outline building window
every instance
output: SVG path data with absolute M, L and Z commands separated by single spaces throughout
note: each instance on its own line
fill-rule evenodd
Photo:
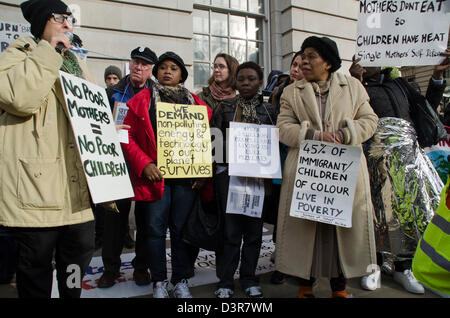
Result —
M 253 61 L 264 67 L 264 35 L 265 21 L 263 0 L 194 0 L 193 22 L 194 60 L 194 89 L 196 90 L 207 85 L 207 81 L 212 72 L 211 68 L 215 56 L 219 53 L 226 53 L 232 55 L 241 63 L 247 61 Z

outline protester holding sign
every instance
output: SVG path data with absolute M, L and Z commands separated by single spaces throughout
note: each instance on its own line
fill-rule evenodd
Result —
M 415 124 L 411 118 L 411 108 L 410 101 L 413 97 L 409 91 L 414 90 L 407 82 L 404 78 L 393 79 L 390 75 L 392 68 L 387 68 L 383 69 L 380 67 L 363 67 L 359 65 L 360 59 L 354 59 L 349 71 L 351 75 L 361 81 L 370 97 L 370 103 L 375 112 L 380 118 L 385 117 L 394 117 L 406 120 L 413 124 Z M 435 109 L 439 106 L 446 85 L 446 81 L 443 77 L 444 71 L 450 67 L 450 48 L 441 54 L 444 58 L 441 64 L 434 67 L 432 75 L 429 81 L 426 97 L 431 106 Z
M 408 148 L 405 143 L 392 143 L 390 139 L 383 139 L 373 146 L 373 139 L 366 144 L 368 150 L 373 147 L 383 147 L 385 153 L 389 152 L 401 154 L 402 165 L 416 164 L 418 160 L 417 156 L 410 157 L 407 153 L 418 154 L 421 158 L 420 150 L 415 148 L 418 135 L 414 127 L 421 124 L 423 118 L 413 119 L 413 100 L 421 100 L 430 104 L 433 109 L 437 109 L 447 83 L 443 77 L 444 71 L 450 67 L 450 50 L 448 49 L 441 54 L 445 57 L 441 64 L 434 67 L 433 73 L 430 79 L 425 99 L 411 87 L 405 79 L 401 78 L 392 79 L 390 75 L 391 67 L 384 70 L 379 67 L 363 67 L 358 64 L 360 59 L 354 60 L 349 70 L 350 74 L 362 82 L 370 98 L 370 105 L 379 118 L 396 118 L 398 124 L 405 120 L 412 126 L 406 130 L 402 129 L 403 124 L 379 126 L 380 136 L 388 134 L 403 138 L 408 141 Z M 380 175 L 380 177 L 371 179 L 371 189 L 390 189 L 381 194 L 377 193 L 373 200 L 375 208 L 376 220 L 384 224 L 378 224 L 376 233 L 378 245 L 377 263 L 380 267 L 383 263 L 382 252 L 397 254 L 400 246 L 405 246 L 404 242 L 411 240 L 403 238 L 403 234 L 397 235 L 389 234 L 390 239 L 386 239 L 386 235 L 398 228 L 394 217 L 396 213 L 392 203 L 394 196 L 391 189 L 394 188 L 391 184 L 395 178 L 387 167 L 392 166 L 395 156 L 384 155 L 376 157 L 368 155 L 368 159 L 371 175 Z M 417 281 L 411 271 L 411 263 L 418 237 L 408 244 L 406 255 L 400 259 L 394 255 L 395 263 L 394 279 L 411 293 L 424 294 L 424 289 Z M 370 290 L 375 290 L 379 284 L 380 273 L 376 272 L 364 277 L 361 282 L 363 288 Z M 419 178 L 422 183 L 435 183 L 432 177 L 428 174 L 412 169 L 406 174 L 409 179 Z M 385 225 L 381 220 L 388 220 Z M 403 252 L 405 255 L 405 248 L 400 248 Z M 422 195 L 428 196 L 425 190 Z M 421 214 L 427 212 L 422 209 Z
M 302 181 L 294 185 L 300 144 L 306 140 L 317 140 L 360 147 L 362 142 L 370 138 L 375 130 L 378 118 L 370 107 L 368 97 L 362 85 L 354 79 L 336 72 L 342 64 L 336 43 L 328 38 L 311 36 L 304 41 L 301 48 L 303 80 L 286 87 L 281 98 L 281 108 L 277 126 L 280 130 L 280 141 L 290 147 L 284 168 L 278 219 L 276 266 L 277 270 L 301 278 L 300 288 L 298 297 L 313 297 L 312 290 L 313 278 L 326 277 L 330 279 L 333 297 L 349 297 L 345 290 L 346 279 L 365 275 L 370 264 L 375 262 L 375 251 L 374 230 L 372 222 L 373 207 L 371 202 L 369 180 L 365 158 L 361 157 L 354 201 L 347 203 L 353 206 L 352 219 L 352 228 L 345 228 L 311 221 L 290 216 L 291 201 L 295 199 L 293 195 L 295 187 L 303 186 Z M 330 185 L 339 186 L 339 182 L 330 181 Z
M 234 292 L 234 276 L 239 264 L 242 239 L 243 241 L 240 270 L 240 278 L 241 286 L 249 297 L 255 298 L 262 297 L 262 292 L 255 273 L 261 246 L 263 223 L 262 216 L 256 217 L 239 214 L 228 214 L 228 207 L 230 184 L 230 177 L 228 173 L 228 163 L 217 163 L 216 173 L 214 177 L 214 182 L 219 211 L 224 219 L 224 239 L 223 248 L 216 253 L 216 261 L 217 275 L 219 279 L 218 288 L 215 293 L 218 298 L 230 298 Z M 263 102 L 262 95 L 257 93 L 262 85 L 263 73 L 260 66 L 253 62 L 248 62 L 238 66 L 236 81 L 239 94 L 234 105 L 222 104 L 216 109 L 212 121 L 214 127 L 219 128 L 225 137 L 232 121 L 246 123 L 275 125 L 277 117 L 277 111 L 273 105 Z M 263 194 L 265 186 L 270 187 L 270 179 L 246 178 L 249 182 L 253 180 L 258 181 Z M 237 198 L 232 205 L 243 213 L 246 209 Z M 253 195 L 254 199 L 263 199 L 262 214 L 267 209 L 268 197 L 263 198 Z M 231 199 L 241 197 L 232 192 Z M 224 153 L 226 153 L 226 144 L 224 143 Z M 252 205 L 257 205 L 254 200 Z
M 220 53 L 216 55 L 213 65 L 212 64 L 213 73 L 208 80 L 208 86 L 203 88 L 198 94 L 198 97 L 204 101 L 213 111 L 218 108 L 219 104 L 233 104 L 236 96 L 236 71 L 240 63 L 232 56 L 225 53 Z M 214 213 L 216 205 L 214 198 L 213 198 L 208 202 L 202 202 L 203 208 Z M 200 249 L 192 248 L 191 251 L 191 258 L 192 264 L 191 273 L 192 277 L 195 274 L 194 269 L 194 264 Z M 212 188 L 211 182 L 209 182 L 204 186 Z
M 161 102 L 188 105 L 204 105 L 207 109 L 210 118 L 212 111 L 204 102 L 181 85 L 188 78 L 188 73 L 182 58 L 173 52 L 166 52 L 160 56 L 153 70 L 153 74 L 157 80 L 151 88 L 144 89 L 127 103 L 129 110 L 125 119 L 124 124 L 130 125 L 129 136 L 129 144 L 122 144 L 125 156 L 129 165 L 135 196 L 132 200 L 136 201 L 135 214 L 138 235 L 142 235 L 142 243 L 150 269 L 153 286 L 153 298 L 169 298 L 167 287 L 166 240 L 166 230 L 170 229 L 172 261 L 172 273 L 171 282 L 174 286 L 173 295 L 177 298 L 191 298 L 187 282 L 190 260 L 187 245 L 181 238 L 181 232 L 193 205 L 197 189 L 201 186 L 201 182 L 188 178 L 163 179 L 161 171 L 157 167 L 157 124 L 156 103 Z
M 84 78 L 90 76 L 85 65 L 68 50 L 71 46 L 68 37 L 63 33 L 72 31 L 74 19 L 66 4 L 58 0 L 41 1 L 32 0 L 21 3 L 22 14 L 31 24 L 31 31 L 34 37 L 16 39 L 0 56 L 0 131 L 3 149 L 9 149 L 0 156 L 0 186 L 2 190 L 0 217 L 0 225 L 13 228 L 17 246 L 17 286 L 19 297 L 50 298 L 53 278 L 52 260 L 55 255 L 59 294 L 63 298 L 79 298 L 81 294 L 81 281 L 92 257 L 94 246 L 94 225 L 87 183 L 77 150 L 76 143 L 65 105 L 63 93 L 59 81 L 59 69 Z M 62 53 L 55 51 L 57 45 L 61 49 Z
M 104 211 L 104 226 L 102 244 L 102 259 L 104 264 L 105 270 L 98 283 L 98 288 L 107 288 L 111 287 L 115 284 L 115 280 L 120 276 L 121 255 L 123 247 L 132 248 L 135 246 L 134 242 L 129 233 L 129 216 L 131 205 L 131 199 L 124 199 L 116 201 L 119 213 Z M 107 93 L 111 108 L 116 119 L 121 117 L 121 120 L 116 120 L 116 124 L 122 124 L 127 112 L 126 103 L 136 94 L 145 88 L 152 87 L 154 82 L 151 78 L 152 70 L 153 65 L 157 62 L 157 56 L 152 50 L 146 47 L 138 47 L 131 51 L 130 74 L 121 79 L 116 85 L 107 88 Z M 133 279 L 138 286 L 145 286 L 151 283 L 150 276 L 145 259 L 144 253 L 141 249 L 142 243 L 136 243 L 136 256 L 132 263 L 135 269 L 133 273 Z M 136 239 L 140 240 L 140 234 L 136 232 Z M 97 207 L 98 213 L 101 213 L 102 207 Z M 116 114 L 120 112 L 119 116 Z

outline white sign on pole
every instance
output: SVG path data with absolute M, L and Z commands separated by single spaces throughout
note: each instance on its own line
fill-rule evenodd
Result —
M 448 37 L 449 23 L 448 5 L 443 0 L 395 0 L 385 1 L 359 0 L 359 9 L 358 28 L 356 42 L 356 58 L 362 58 L 360 65 L 365 66 L 405 66 L 436 65 L 442 63 L 443 57 L 439 55 L 446 50 Z
M 17 23 L 0 20 L 0 52 L 2 52 L 14 41 L 18 38 L 21 37 L 31 36 L 30 29 L 31 31 L 31 26 L 28 24 Z
M 231 176 L 230 178 L 228 195 L 226 213 L 231 214 L 239 214 L 257 218 L 261 218 L 262 214 L 265 190 L 264 189 L 264 179 L 258 178 L 237 177 Z
M 308 140 L 301 143 L 298 158 L 298 162 L 290 211 L 290 216 L 301 218 L 324 223 L 350 228 L 352 225 L 352 210 L 361 157 L 361 148 L 350 146 L 317 141 Z
M 128 172 L 119 141 L 105 89 L 99 86 L 67 73 L 60 71 L 61 84 L 74 134 L 93 202 L 98 203 L 132 197 L 134 196 Z
M 262 125 L 234 122 L 230 122 L 230 128 L 228 131 L 228 148 L 229 176 L 239 176 L 281 179 L 281 168 L 279 148 L 279 134 L 278 129 L 270 125 Z

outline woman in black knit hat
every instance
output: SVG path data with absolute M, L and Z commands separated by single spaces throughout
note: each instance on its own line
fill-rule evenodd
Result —
M 202 186 L 202 182 L 189 178 L 164 179 L 163 175 L 157 166 L 157 131 L 156 106 L 158 102 L 188 105 L 201 105 L 207 108 L 208 116 L 212 115 L 212 110 L 199 98 L 181 85 L 188 78 L 188 72 L 181 57 L 172 52 L 166 52 L 160 56 L 153 68 L 153 74 L 156 80 L 152 87 L 144 89 L 127 102 L 129 110 L 123 123 L 131 126 L 129 132 L 130 144 L 122 144 L 125 158 L 130 168 L 130 175 L 135 195 L 132 200 L 136 202 L 135 213 L 138 239 L 146 255 L 150 270 L 153 284 L 153 298 L 169 298 L 168 287 L 166 253 L 166 232 L 169 227 L 171 244 L 172 268 L 171 282 L 173 286 L 173 297 L 178 298 L 191 298 L 187 280 L 191 263 L 187 244 L 181 239 L 181 233 L 193 205 L 197 190 Z

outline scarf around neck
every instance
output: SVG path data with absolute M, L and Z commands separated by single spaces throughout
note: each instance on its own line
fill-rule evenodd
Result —
M 261 124 L 261 122 L 257 115 L 256 108 L 256 107 L 260 105 L 261 101 L 261 95 L 257 94 L 248 100 L 247 100 L 240 96 L 242 95 L 238 95 L 236 101 L 236 109 L 240 107 L 242 110 L 242 122 L 249 123 Z
M 188 89 L 180 85 L 175 86 L 175 87 L 163 85 L 156 80 L 153 86 L 153 96 L 155 96 L 155 104 L 158 102 L 165 102 L 179 104 L 187 104 L 194 105 L 195 103 L 193 97 L 190 93 Z
M 311 82 L 311 84 L 316 94 L 325 95 L 329 90 L 331 82 L 331 80 L 326 80 L 328 81 Z
M 63 63 L 60 69 L 61 71 L 69 73 L 76 76 L 80 78 L 83 78 L 83 72 L 74 53 L 73 53 L 69 50 L 65 50 L 62 55 L 63 61 Z M 34 38 L 34 40 L 37 44 L 39 43 L 41 39 L 39 38 Z
M 326 102 L 328 98 L 329 91 L 331 83 L 331 80 L 326 80 L 328 81 L 311 82 L 316 98 L 319 110 L 319 114 L 323 122 L 324 119 L 326 107 Z
M 231 87 L 223 88 L 214 81 L 213 82 L 209 87 L 211 92 L 211 94 L 216 101 L 222 101 L 226 99 L 234 98 L 236 95 L 236 91 Z

